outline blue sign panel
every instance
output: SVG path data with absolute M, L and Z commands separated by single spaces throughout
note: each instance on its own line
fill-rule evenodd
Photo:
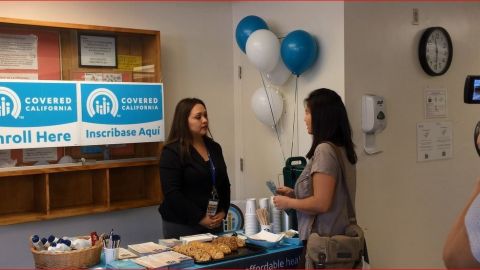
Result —
M 163 84 L 121 83 L 80 83 L 82 124 L 81 137 L 81 145 L 87 145 L 108 144 L 161 141 L 164 140 L 163 95 Z
M 0 82 L 0 126 L 5 127 L 29 127 L 50 126 L 71 123 L 77 121 L 77 110 L 76 87 L 76 83 L 53 83 L 31 82 Z
M 72 82 L 60 82 L 52 81 L 48 82 L 36 81 L 0 81 L 0 149 L 29 148 L 43 147 L 66 146 L 77 145 L 79 141 L 78 130 L 76 83 Z

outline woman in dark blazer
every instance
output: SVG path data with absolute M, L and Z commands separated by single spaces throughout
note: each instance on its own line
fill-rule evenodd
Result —
M 177 238 L 181 236 L 201 233 L 221 231 L 221 226 L 230 205 L 230 184 L 221 146 L 208 136 L 209 132 L 207 112 L 204 102 L 196 98 L 187 98 L 182 100 L 177 104 L 171 129 L 166 143 L 162 151 L 160 162 L 160 175 L 164 196 L 164 200 L 158 208 L 163 220 L 163 228 L 164 238 Z

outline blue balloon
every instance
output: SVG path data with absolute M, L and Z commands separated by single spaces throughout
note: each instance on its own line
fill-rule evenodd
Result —
M 236 41 L 241 50 L 245 53 L 246 51 L 245 49 L 247 40 L 250 35 L 257 30 L 262 29 L 269 29 L 265 21 L 261 18 L 257 16 L 251 15 L 242 19 L 238 24 L 236 30 Z
M 290 71 L 294 74 L 298 76 L 311 67 L 315 61 L 317 57 L 318 53 L 318 48 L 316 40 L 307 32 L 303 30 L 296 30 L 291 32 L 286 36 L 282 42 L 281 47 L 281 56 L 284 63 Z

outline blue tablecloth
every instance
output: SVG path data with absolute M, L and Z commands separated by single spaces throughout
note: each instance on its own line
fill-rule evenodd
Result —
M 202 265 L 196 264 L 192 267 L 186 269 L 200 269 L 204 268 L 215 269 L 221 268 L 238 269 L 278 269 L 285 268 L 290 269 L 294 268 L 298 265 L 303 248 L 303 246 L 288 244 L 283 244 L 273 249 L 268 249 L 264 252 L 245 257 L 224 261 Z
M 215 269 L 222 268 L 237 269 L 241 268 L 246 269 L 279 269 L 284 268 L 291 269 L 296 267 L 299 262 L 303 247 L 295 244 L 282 244 L 277 247 L 272 249 L 268 249 L 261 253 L 251 255 L 244 257 L 202 265 L 196 264 L 193 266 L 185 269 L 199 269 L 206 268 L 210 269 L 215 268 Z M 96 269 L 145 269 L 145 268 L 129 260 L 123 260 L 115 261 L 106 266 L 104 260 L 103 254 L 102 253 L 101 262 L 97 265 L 91 268 Z

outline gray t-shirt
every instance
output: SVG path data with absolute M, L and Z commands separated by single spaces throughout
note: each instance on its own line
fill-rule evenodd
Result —
M 312 175 L 317 172 L 326 174 L 332 176 L 336 182 L 335 191 L 332 204 L 328 212 L 317 214 L 313 231 L 325 236 L 340 234 L 344 234 L 345 227 L 349 224 L 348 217 L 347 199 L 341 178 L 342 174 L 341 166 L 337 159 L 336 153 L 333 147 L 327 143 L 321 143 L 316 148 L 314 154 L 297 180 L 295 187 L 295 195 L 299 200 L 313 195 L 312 180 Z M 345 168 L 346 180 L 355 209 L 356 175 L 355 165 L 350 163 L 347 158 L 344 147 L 339 147 Z M 310 233 L 310 227 L 314 219 L 315 215 L 311 215 L 297 210 L 299 235 L 302 240 L 306 240 Z

